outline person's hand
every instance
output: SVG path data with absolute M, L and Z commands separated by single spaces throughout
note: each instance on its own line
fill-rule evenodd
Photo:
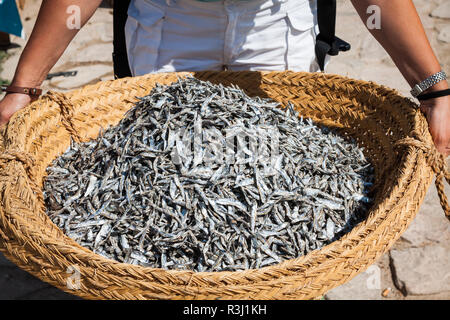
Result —
M 446 96 L 438 98 L 427 100 L 421 102 L 420 109 L 425 113 L 426 117 L 433 140 L 438 151 L 447 156 L 450 154 L 450 96 Z
M 8 122 L 12 115 L 30 103 L 32 99 L 29 95 L 22 94 L 10 93 L 5 96 L 0 102 L 0 126 L 2 126 Z

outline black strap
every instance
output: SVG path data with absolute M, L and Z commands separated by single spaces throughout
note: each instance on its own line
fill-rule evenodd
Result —
M 319 33 L 316 39 L 316 44 L 315 48 L 316 56 L 321 71 L 324 71 L 326 54 L 334 56 L 339 54 L 340 51 L 347 51 L 351 48 L 350 44 L 335 36 L 336 16 L 336 0 L 317 0 L 317 11 L 318 19 Z
M 128 60 L 125 37 L 125 26 L 128 16 L 127 14 L 129 5 L 131 0 L 114 0 L 113 17 L 114 38 L 113 43 L 114 49 L 113 56 L 114 70 L 115 78 L 120 78 L 127 77 L 131 76 L 131 72 Z
M 450 89 L 446 89 L 444 90 L 443 90 L 432 92 L 425 94 L 421 94 L 417 96 L 418 101 L 422 101 L 430 99 L 437 98 L 450 95 Z

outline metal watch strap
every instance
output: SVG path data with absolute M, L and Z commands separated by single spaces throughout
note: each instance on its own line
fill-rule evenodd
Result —
M 9 93 L 19 93 L 37 97 L 41 95 L 42 93 L 42 89 L 35 88 L 31 88 L 14 86 L 2 86 L 0 87 L 1 91 L 3 91 Z
M 418 84 L 416 84 L 410 92 L 413 97 L 417 97 L 420 94 L 433 86 L 441 81 L 446 80 L 447 78 L 447 74 L 443 71 L 441 71 L 429 77 L 423 81 Z

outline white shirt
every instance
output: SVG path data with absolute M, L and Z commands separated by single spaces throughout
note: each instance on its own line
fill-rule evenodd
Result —
M 126 26 L 126 40 L 129 62 L 133 75 L 140 75 L 152 72 L 194 71 L 211 70 L 271 70 L 318 71 L 318 66 L 316 62 L 314 48 L 317 31 L 316 0 L 224 0 L 216 2 L 202 2 L 195 0 L 132 0 L 128 12 L 129 17 Z

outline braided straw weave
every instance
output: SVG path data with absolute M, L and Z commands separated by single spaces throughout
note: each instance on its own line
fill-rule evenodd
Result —
M 124 264 L 104 258 L 77 244 L 54 225 L 45 213 L 42 190 L 46 166 L 69 147 L 71 138 L 82 142 L 97 137 L 100 127 L 117 124 L 138 97 L 146 95 L 156 83 L 169 84 L 189 73 L 154 74 L 99 83 L 68 93 L 49 93 L 15 115 L 4 130 L 0 160 L 0 251 L 18 266 L 39 278 L 63 290 L 84 298 L 99 299 L 312 299 L 349 280 L 364 270 L 389 249 L 406 229 L 415 216 L 435 173 L 438 189 L 445 212 L 449 215 L 442 179 L 449 179 L 444 157 L 435 151 L 425 119 L 412 101 L 387 88 L 372 83 L 319 73 L 271 72 L 247 72 L 206 72 L 194 73 L 195 77 L 215 83 L 236 84 L 249 94 L 272 98 L 285 105 L 289 101 L 293 102 L 301 114 L 329 127 L 333 127 L 354 138 L 363 146 L 375 169 L 377 182 L 373 192 L 374 203 L 366 219 L 338 241 L 305 256 L 265 268 L 234 272 L 212 272 L 170 271 Z M 80 271 L 81 288 L 72 291 L 67 283 L 74 266 Z

